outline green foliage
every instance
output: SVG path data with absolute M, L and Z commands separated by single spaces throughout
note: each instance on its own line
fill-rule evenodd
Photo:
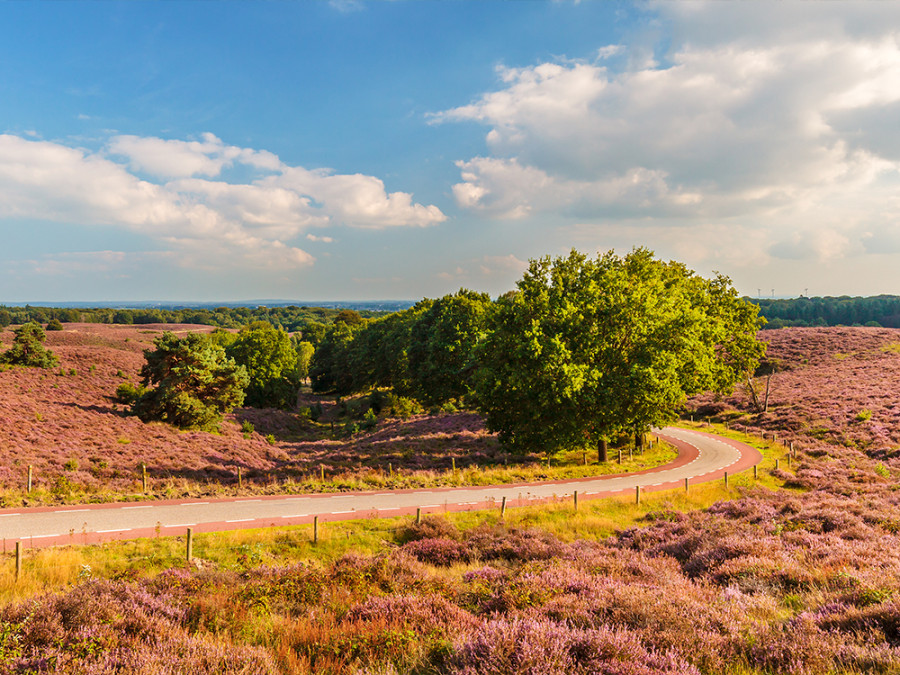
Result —
M 136 385 L 130 382 L 124 382 L 117 387 L 115 397 L 116 402 L 128 405 L 132 405 L 147 391 L 144 387 Z
M 726 278 L 700 279 L 679 263 L 658 261 L 646 249 L 637 249 L 622 259 L 610 252 L 594 260 L 574 251 L 566 258 L 533 260 L 515 292 L 499 299 L 488 320 L 487 335 L 476 351 L 479 365 L 475 380 L 477 401 L 490 429 L 499 432 L 502 442 L 547 450 L 597 443 L 623 431 L 638 433 L 671 421 L 688 394 L 709 390 L 726 391 L 747 372 L 752 372 L 765 347 L 756 340 L 758 309 L 740 300 Z
M 357 325 L 363 322 L 363 318 L 357 311 L 350 309 L 342 309 L 333 320 L 334 323 L 342 323 L 350 325 Z
M 226 357 L 223 349 L 199 334 L 190 333 L 181 339 L 169 331 L 154 340 L 156 349 L 144 351 L 146 362 L 141 371 L 142 384 L 149 388 L 133 403 L 133 412 L 144 421 L 163 421 L 182 428 L 212 428 L 220 421 L 223 414 L 242 404 L 244 397 L 243 391 L 249 381 L 245 369 Z
M 333 392 L 340 395 L 348 394 L 354 391 L 354 365 L 352 361 L 351 349 L 355 336 L 363 329 L 364 324 L 351 324 L 342 322 L 333 324 L 316 350 L 312 358 L 309 374 L 314 392 Z
M 0 356 L 0 363 L 32 367 L 51 368 L 57 365 L 58 359 L 53 353 L 45 348 L 43 344 L 46 336 L 42 327 L 36 323 L 25 323 L 14 331 L 15 336 L 12 347 Z
M 0 328 L 4 328 L 10 325 L 12 321 L 12 315 L 8 310 L 4 309 L 0 309 Z
M 315 349 L 314 345 L 311 342 L 292 339 L 297 354 L 296 369 L 296 375 L 298 379 L 302 381 L 309 377 L 309 372 L 310 366 Z
M 862 325 L 876 327 L 900 327 L 900 296 L 892 295 L 881 295 L 869 297 L 803 297 L 791 299 L 749 299 L 760 307 L 760 314 L 768 320 L 767 328 L 779 328 L 791 326 L 811 326 Z
M 428 309 L 421 313 L 412 325 L 408 355 L 410 394 L 427 405 L 439 405 L 452 399 L 461 398 L 469 394 L 471 389 L 471 376 L 475 368 L 474 360 L 474 348 L 484 336 L 484 323 L 491 301 L 487 294 L 461 289 L 457 294 L 445 296 L 433 302 Z
M 294 408 L 301 378 L 298 368 L 299 356 L 288 334 L 266 322 L 253 322 L 241 331 L 233 342 L 226 347 L 226 354 L 245 369 L 250 380 L 246 390 L 246 404 L 255 407 Z
M 363 420 L 361 424 L 361 428 L 366 430 L 374 428 L 377 424 L 377 417 L 374 411 L 370 407 L 363 416 Z
M 45 331 L 60 331 L 64 330 L 62 323 L 58 319 L 54 318 L 48 322 Z
M 862 409 L 855 417 L 856 421 L 861 422 L 867 421 L 871 419 L 872 415 L 872 411 L 868 409 Z

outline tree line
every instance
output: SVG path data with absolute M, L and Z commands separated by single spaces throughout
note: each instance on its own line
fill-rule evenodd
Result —
M 264 321 L 290 332 L 302 331 L 314 335 L 323 335 L 325 327 L 344 311 L 352 311 L 364 318 L 383 316 L 385 312 L 370 310 L 361 311 L 331 308 L 290 305 L 274 307 L 259 306 L 255 308 L 237 307 L 162 309 L 60 308 L 27 306 L 21 307 L 0 306 L 0 327 L 30 323 L 45 324 L 53 320 L 66 323 L 95 323 L 129 325 L 134 324 L 193 324 L 238 329 L 258 321 Z
M 314 391 L 342 395 L 384 387 L 432 406 L 458 401 L 476 407 L 505 444 L 547 449 L 591 444 L 603 449 L 610 438 L 632 433 L 638 435 L 672 420 L 688 395 L 705 391 L 726 391 L 756 369 L 765 347 L 755 336 L 761 325 L 757 307 L 739 297 L 727 277 L 717 276 L 710 280 L 699 277 L 680 263 L 659 261 L 647 249 L 637 249 L 622 258 L 610 252 L 593 259 L 574 251 L 566 257 L 534 259 L 515 289 L 492 302 L 487 295 L 464 289 L 436 300 L 425 299 L 409 309 L 376 320 L 333 324 L 316 350 L 309 370 Z
M 861 325 L 900 328 L 900 296 L 890 295 L 880 295 L 869 297 L 853 297 L 847 296 L 829 297 L 803 297 L 792 299 L 749 299 L 760 308 L 760 313 L 768 322 L 765 328 L 772 329 L 796 326 L 803 327 L 844 325 L 849 326 Z
M 314 391 L 338 396 L 386 390 L 429 406 L 472 407 L 483 415 L 490 430 L 507 446 L 550 452 L 566 447 L 596 446 L 603 458 L 608 440 L 631 434 L 638 438 L 651 428 L 671 422 L 688 395 L 707 391 L 726 392 L 757 369 L 766 346 L 756 338 L 762 323 L 757 306 L 739 297 L 727 277 L 701 278 L 681 263 L 658 261 L 651 251 L 639 248 L 622 257 L 610 252 L 591 258 L 574 250 L 566 257 L 533 259 L 515 289 L 492 301 L 489 295 L 465 289 L 437 299 L 424 299 L 408 309 L 372 319 L 352 310 L 336 311 L 328 325 L 316 321 L 292 335 L 269 319 L 250 322 L 237 332 L 220 329 L 206 335 L 191 333 L 181 338 L 168 331 L 155 339 L 153 350 L 146 350 L 140 385 L 124 383 L 115 395 L 144 421 L 159 420 L 186 428 L 212 428 L 224 413 L 240 405 L 294 409 L 301 384 L 309 376 Z M 36 323 L 16 332 L 30 345 L 43 342 L 43 332 Z

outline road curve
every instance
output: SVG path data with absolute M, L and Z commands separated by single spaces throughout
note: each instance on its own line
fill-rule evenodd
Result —
M 710 481 L 750 468 L 761 461 L 761 454 L 749 445 L 704 432 L 666 427 L 658 435 L 679 449 L 678 457 L 672 463 L 640 472 L 589 478 L 519 484 L 450 488 L 415 489 L 386 492 L 337 493 L 200 500 L 159 501 L 0 510 L 0 536 L 5 550 L 17 540 L 27 547 L 43 547 L 68 544 L 88 544 L 115 540 L 184 534 L 189 526 L 196 533 L 311 523 L 317 515 L 322 522 L 371 517 L 388 517 L 413 513 L 419 508 L 424 513 L 448 512 L 496 507 L 505 496 L 508 506 L 517 506 L 565 497 L 577 490 L 581 499 L 593 499 L 634 492 L 637 485 L 645 492 L 682 487 L 686 478 L 692 484 Z

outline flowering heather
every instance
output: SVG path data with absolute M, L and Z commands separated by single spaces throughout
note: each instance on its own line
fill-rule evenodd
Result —
M 191 325 L 147 325 L 65 324 L 65 330 L 49 332 L 46 345 L 61 358 L 57 369 L 13 368 L 0 369 L 0 488 L 21 488 L 28 466 L 34 467 L 35 487 L 48 489 L 61 498 L 76 487 L 89 493 L 109 491 L 134 492 L 139 488 L 139 464 L 146 463 L 151 484 L 166 494 L 182 489 L 180 480 L 195 486 L 236 483 L 239 467 L 247 484 L 265 485 L 275 477 L 301 479 L 320 472 L 323 465 L 328 475 L 371 470 L 386 474 L 388 467 L 408 471 L 448 470 L 454 458 L 461 469 L 474 464 L 501 463 L 502 454 L 494 436 L 488 433 L 479 417 L 470 414 L 423 416 L 384 421 L 375 432 L 344 438 L 316 440 L 303 420 L 292 413 L 274 410 L 241 409 L 226 417 L 218 433 L 184 432 L 161 423 L 144 424 L 112 399 L 117 387 L 124 382 L 138 383 L 144 350 L 153 348 L 153 339 L 163 332 L 210 331 L 210 327 Z M 0 331 L 0 343 L 10 344 L 13 333 Z M 250 423 L 256 431 L 245 433 L 241 426 Z
M 797 461 L 777 473 L 789 486 L 783 490 L 747 489 L 740 498 L 687 514 L 664 507 L 648 514 L 646 522 L 599 541 L 564 541 L 543 530 L 493 524 L 465 531 L 442 519 L 429 517 L 402 530 L 394 544 L 378 555 L 348 555 L 328 563 L 196 572 L 173 570 L 150 580 L 87 583 L 67 591 L 0 609 L 0 672 L 108 673 L 120 662 L 124 672 L 435 673 L 444 675 L 518 673 L 787 673 L 801 675 L 900 671 L 900 494 L 898 490 L 900 421 L 889 378 L 900 375 L 899 330 L 834 328 L 770 331 L 770 354 L 788 368 L 774 375 L 769 414 L 752 414 L 742 393 L 730 398 L 698 397 L 691 404 L 749 428 L 771 430 L 800 444 Z M 411 421 L 411 425 L 466 424 L 464 418 L 454 421 Z

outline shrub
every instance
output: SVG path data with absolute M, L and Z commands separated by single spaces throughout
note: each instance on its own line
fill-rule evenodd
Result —
M 56 366 L 58 362 L 57 356 L 44 347 L 45 333 L 41 326 L 35 323 L 27 323 L 14 330 L 15 336 L 12 347 L 0 356 L 0 363 L 30 367 L 51 368 Z
M 361 428 L 366 430 L 374 428 L 377 424 L 377 417 L 373 410 L 369 408 L 363 417 L 363 420 L 361 424 Z
M 59 320 L 54 318 L 47 324 L 45 330 L 48 331 L 61 331 L 65 329 L 62 324 Z
M 389 398 L 390 404 L 390 414 L 395 417 L 406 418 L 414 414 L 418 414 L 424 411 L 420 403 L 414 399 L 397 396 L 392 394 Z
M 456 540 L 460 539 L 460 533 L 455 524 L 444 516 L 436 515 L 430 515 L 422 518 L 419 523 L 412 521 L 398 532 L 398 539 L 401 543 L 405 543 L 425 539 L 435 539 L 439 538 Z
M 145 393 L 146 389 L 142 386 L 136 385 L 130 382 L 124 382 L 118 386 L 116 390 L 115 399 L 118 403 L 122 403 L 128 405 L 132 405 Z

